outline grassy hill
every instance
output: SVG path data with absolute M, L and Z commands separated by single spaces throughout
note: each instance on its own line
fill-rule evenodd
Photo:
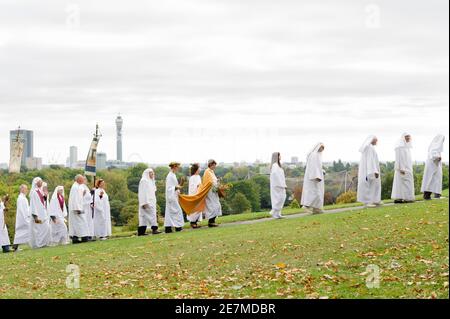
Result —
M 15 254 L 0 255 L 0 268 L 8 271 L 0 272 L 0 298 L 367 298 L 448 298 L 448 200 L 436 201 L 333 214 L 212 229 L 204 229 L 177 234 L 140 238 L 124 238 L 73 246 L 50 248 L 32 251 L 28 250 Z M 81 275 L 80 290 L 66 289 L 66 269 L 69 264 L 79 265 Z M 366 282 L 368 265 L 376 265 L 381 271 L 380 289 L 367 289 Z

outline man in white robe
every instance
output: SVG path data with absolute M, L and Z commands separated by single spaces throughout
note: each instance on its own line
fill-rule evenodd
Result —
M 5 196 L 4 200 L 0 198 L 0 247 L 2 247 L 3 254 L 4 253 L 8 253 L 13 251 L 10 246 L 10 240 L 8 231 L 7 226 L 5 220 L 5 215 L 7 202 L 9 198 L 8 196 Z
M 48 211 L 48 193 L 44 188 L 44 184 L 41 178 L 38 177 L 33 180 L 32 187 L 30 194 L 30 211 L 32 218 L 30 224 L 30 247 L 34 249 L 41 248 L 48 246 L 51 242 L 51 234 Z
M 95 192 L 90 190 L 88 184 L 88 180 L 85 176 L 84 179 L 84 183 L 83 187 L 85 188 L 86 192 L 84 196 L 84 210 L 86 215 L 86 219 L 88 224 L 89 233 L 88 240 L 91 241 L 95 240 L 95 233 L 94 218 L 94 214 L 95 212 L 93 206 L 93 200 Z
M 19 195 L 17 199 L 17 204 L 15 230 L 14 244 L 13 247 L 15 251 L 19 250 L 19 245 L 28 244 L 30 240 L 30 230 L 31 216 L 30 211 L 29 202 L 27 198 L 28 193 L 28 189 L 27 185 L 21 185 L 19 189 Z
M 219 180 L 216 175 L 215 171 L 217 167 L 217 162 L 213 159 L 208 160 L 208 168 L 205 172 L 203 178 L 203 184 L 208 184 L 206 183 L 211 182 L 213 186 L 206 197 L 204 214 L 206 219 L 208 220 L 208 227 L 212 228 L 220 226 L 216 222 L 217 217 L 222 216 L 222 207 L 220 201 L 219 191 L 221 186 Z
M 174 227 L 178 233 L 183 230 L 184 223 L 185 223 L 182 209 L 179 203 L 179 197 L 182 186 L 180 186 L 177 179 L 176 174 L 179 170 L 181 164 L 174 162 L 169 165 L 171 170 L 168 175 L 166 179 L 166 198 L 165 221 L 164 225 L 166 233 L 172 233 L 172 228 Z
M 435 198 L 440 198 L 442 193 L 442 182 L 443 176 L 442 159 L 443 145 L 445 140 L 445 136 L 441 135 L 437 135 L 433 140 L 429 146 L 427 159 L 425 164 L 425 168 L 421 187 L 421 191 L 424 195 L 424 200 L 431 200 L 431 195 L 434 194 Z
M 363 143 L 359 150 L 361 153 L 361 158 L 359 167 L 358 180 L 357 200 L 362 203 L 371 208 L 382 205 L 381 198 L 381 173 L 378 156 L 375 147 L 377 144 L 378 140 L 376 136 L 371 135 Z
M 411 143 L 411 135 L 407 133 L 403 133 L 396 145 L 395 150 L 396 159 L 395 164 L 395 169 L 392 193 L 391 197 L 395 203 L 409 203 L 415 201 L 415 196 L 413 164 L 411 153 L 412 144 Z
M 286 201 L 287 195 L 286 191 L 287 189 L 285 174 L 283 169 L 281 166 L 281 154 L 277 152 L 272 155 L 271 171 L 270 178 L 270 183 L 271 199 L 272 209 L 271 214 L 274 219 L 279 219 L 283 218 L 282 214 L 282 210 Z
M 112 235 L 111 216 L 111 211 L 110 206 L 109 197 L 105 189 L 106 185 L 104 180 L 101 179 L 96 182 L 96 187 L 94 195 L 95 196 L 94 205 L 94 234 L 96 238 L 101 240 L 105 240 Z
M 318 143 L 308 155 L 307 160 L 301 204 L 308 213 L 318 214 L 323 213 L 324 199 L 325 188 L 324 179 L 324 175 L 322 159 L 322 153 L 325 147 L 323 143 Z
M 85 200 L 86 196 L 90 196 L 89 191 L 85 185 L 85 178 L 81 175 L 77 175 L 74 183 L 71 189 L 69 197 L 69 235 L 72 239 L 73 243 L 76 244 L 82 242 L 88 242 L 90 233 L 85 208 Z
M 68 242 L 68 232 L 66 223 L 66 219 L 68 214 L 66 204 L 65 205 L 64 186 L 58 186 L 53 193 L 52 196 L 49 207 L 50 222 L 52 234 L 52 245 L 66 245 Z
M 200 165 L 196 163 L 191 166 L 191 175 L 189 179 L 189 194 L 190 196 L 195 195 L 197 195 L 200 187 L 202 183 L 202 179 L 200 175 Z M 203 212 L 199 211 L 201 212 L 196 212 L 187 216 L 188 222 L 189 220 L 191 227 L 194 229 L 198 229 L 202 227 L 197 223 L 202 222 Z
M 148 168 L 143 172 L 141 180 L 139 186 L 138 194 L 139 204 L 139 219 L 138 236 L 145 236 L 148 227 L 151 227 L 153 235 L 158 235 L 162 233 L 157 229 L 159 228 L 157 216 L 157 202 L 156 193 L 157 189 L 155 179 L 155 174 L 152 168 Z

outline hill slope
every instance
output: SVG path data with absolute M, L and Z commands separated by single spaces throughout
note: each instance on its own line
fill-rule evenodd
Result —
M 448 298 L 448 200 L 430 202 L 301 218 L 213 229 L 208 229 L 155 237 L 118 239 L 81 245 L 43 249 L 34 251 L 28 250 L 16 254 L 0 255 L 0 267 L 9 271 L 0 273 L 0 298 L 240 298 Z M 72 263 L 80 267 L 81 285 L 80 290 L 66 289 L 66 267 Z M 367 289 L 366 282 L 368 265 L 374 265 L 381 270 L 380 289 Z

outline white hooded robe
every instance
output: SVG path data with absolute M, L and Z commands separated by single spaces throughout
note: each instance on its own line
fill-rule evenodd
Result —
M 48 246 L 51 242 L 51 234 L 48 211 L 47 210 L 47 201 L 42 202 L 41 198 L 37 192 L 43 190 L 38 189 L 36 185 L 36 181 L 33 181 L 33 185 L 32 189 L 30 193 L 30 211 L 32 218 L 30 224 L 30 247 L 34 249 Z M 39 224 L 34 221 L 33 215 L 37 216 L 37 217 L 41 223 Z
M 443 151 L 443 145 L 446 138 L 442 135 L 437 135 L 433 140 L 429 147 L 428 152 L 428 156 L 425 164 L 425 168 L 421 188 L 421 192 L 430 192 L 436 194 L 442 194 L 442 186 L 443 172 L 441 154 Z
M 281 213 L 287 198 L 286 187 L 287 189 L 285 174 L 284 170 L 280 167 L 278 161 L 272 164 L 270 179 L 270 186 L 271 198 L 272 210 L 270 214 L 275 218 L 280 218 L 282 217 Z
M 150 178 L 149 174 L 154 171 L 151 169 L 147 169 L 143 172 L 139 187 L 138 195 L 139 201 L 139 227 L 158 227 L 157 212 L 157 202 L 156 193 L 157 189 L 156 185 L 155 180 Z M 147 204 L 149 208 L 144 208 Z
M 182 228 L 184 225 L 184 218 L 182 209 L 179 203 L 179 192 L 176 188 L 179 184 L 175 174 L 171 171 L 166 178 L 166 199 L 165 222 L 165 227 L 171 227 Z
M 379 204 L 381 201 L 381 173 L 378 156 L 375 148 L 372 142 L 375 136 L 369 136 L 360 148 L 361 156 L 359 167 L 358 180 L 357 201 L 366 204 Z M 378 179 L 375 175 L 378 174 Z
M 100 238 L 105 238 L 111 236 L 112 232 L 111 213 L 110 204 L 108 195 L 104 189 L 99 188 L 95 190 L 95 198 L 94 205 L 95 209 L 94 216 L 94 233 L 95 237 Z M 100 196 L 103 192 L 103 196 L 101 198 Z
M 52 236 L 52 243 L 55 245 L 64 245 L 68 243 L 68 231 L 66 223 L 66 218 L 68 214 L 67 209 L 65 202 L 64 201 L 62 209 L 58 197 L 58 190 L 64 190 L 62 186 L 58 186 L 55 190 L 52 196 L 49 207 L 49 215 L 55 219 L 50 221 Z M 64 193 L 62 195 L 64 198 Z
M 411 153 L 411 143 L 406 143 L 405 136 L 410 134 L 404 133 L 399 141 L 396 146 L 395 151 L 396 158 L 395 167 L 394 180 L 393 185 L 392 194 L 391 198 L 397 200 L 414 201 L 415 199 L 414 179 L 413 172 L 413 165 Z M 405 174 L 400 174 L 401 170 L 405 172 Z
M 197 194 L 200 186 L 202 182 L 201 176 L 199 175 L 194 175 L 189 178 L 189 194 L 190 196 L 195 195 Z M 187 218 L 190 222 L 194 223 L 203 221 L 202 220 L 202 212 L 195 212 L 195 213 L 188 215 Z
M 322 209 L 324 205 L 324 194 L 325 192 L 324 175 L 322 160 L 322 153 L 318 151 L 323 144 L 319 142 L 310 153 L 307 159 L 306 169 L 305 173 L 303 190 L 302 195 L 301 205 L 305 207 L 310 207 L 318 209 Z M 318 178 L 322 181 L 317 181 Z
M 14 244 L 17 245 L 24 244 L 28 244 L 30 239 L 30 227 L 31 217 L 28 199 L 23 193 L 20 193 L 17 200 L 16 221 L 15 227 L 15 231 Z

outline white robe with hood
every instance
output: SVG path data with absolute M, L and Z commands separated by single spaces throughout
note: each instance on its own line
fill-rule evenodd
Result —
M 30 239 L 30 227 L 31 217 L 28 199 L 24 193 L 20 193 L 17 200 L 16 220 L 15 229 L 15 233 L 14 244 L 17 245 L 24 244 L 28 244 Z
M 322 209 L 324 205 L 324 194 L 325 192 L 324 175 L 322 160 L 322 153 L 318 151 L 323 144 L 319 142 L 309 154 L 307 160 L 302 196 L 301 205 L 305 207 L 310 207 L 318 209 Z M 317 181 L 318 178 L 322 181 Z
M 421 192 L 430 192 L 436 194 L 442 194 L 442 183 L 443 175 L 442 160 L 441 158 L 443 150 L 443 145 L 445 140 L 445 136 L 441 135 L 437 135 L 433 140 L 429 147 L 427 160 L 425 164 L 425 168 L 421 188 Z
M 414 201 L 415 199 L 414 179 L 413 170 L 413 165 L 411 153 L 411 143 L 407 143 L 404 137 L 410 134 L 404 133 L 398 142 L 395 149 L 396 160 L 395 163 L 395 169 L 393 186 L 391 198 L 397 200 Z M 406 173 L 401 175 L 400 171 L 404 171 Z
M 287 188 L 285 174 L 284 170 L 279 166 L 278 162 L 278 158 L 272 160 L 272 165 L 270 179 L 270 186 L 271 200 L 272 210 L 270 214 L 275 218 L 282 218 L 282 210 L 286 201 L 287 195 L 286 190 Z M 276 153 L 277 158 L 279 153 Z
M 51 242 L 51 232 L 47 205 L 48 205 L 47 201 L 42 202 L 38 193 L 37 183 L 37 179 L 35 179 L 30 193 L 30 211 L 32 218 L 30 224 L 30 247 L 34 249 L 48 246 Z M 37 216 L 37 218 L 42 222 L 39 224 L 35 223 L 33 215 Z M 41 193 L 44 192 L 40 189 Z
M 95 237 L 100 238 L 105 238 L 111 236 L 112 234 L 111 211 L 109 197 L 104 189 L 99 188 L 95 190 L 94 210 L 94 233 Z M 103 192 L 103 196 L 101 198 L 100 196 Z
M 156 184 L 154 179 L 151 179 L 149 175 L 153 170 L 149 168 L 144 171 L 139 185 L 138 197 L 139 199 L 139 227 L 158 227 L 157 212 L 157 202 L 156 193 L 157 189 Z M 147 205 L 147 209 L 143 207 Z
M 179 184 L 175 174 L 171 171 L 166 178 L 166 198 L 165 221 L 165 227 L 171 227 L 182 228 L 184 225 L 184 218 L 182 209 L 179 203 L 179 192 L 176 188 Z
M 58 186 L 53 193 L 52 196 L 49 207 L 49 215 L 54 218 L 54 222 L 52 218 L 50 221 L 52 236 L 52 243 L 55 245 L 64 245 L 68 243 L 68 231 L 66 223 L 66 219 L 68 214 L 67 209 L 65 202 L 64 202 L 62 210 L 58 197 L 58 191 L 62 189 L 64 192 L 64 188 L 62 186 Z M 64 198 L 64 193 L 62 195 Z
M 359 166 L 358 180 L 357 201 L 366 204 L 379 204 L 381 201 L 381 173 L 378 156 L 374 145 L 371 144 L 375 137 L 376 136 L 369 136 L 359 150 L 361 153 L 361 158 Z M 376 176 L 378 173 L 378 179 Z

